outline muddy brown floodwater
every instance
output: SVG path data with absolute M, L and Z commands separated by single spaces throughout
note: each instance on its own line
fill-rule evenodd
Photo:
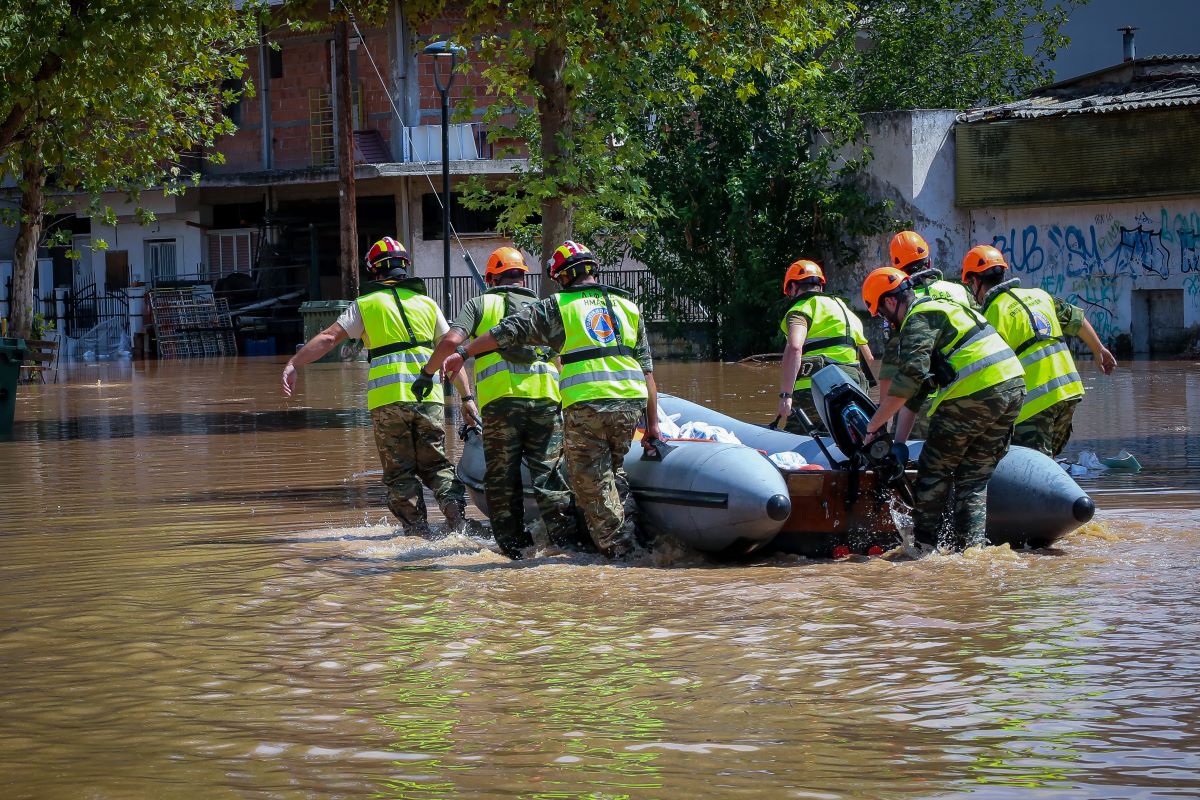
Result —
M 1143 473 L 1081 478 L 1100 508 L 1097 519 L 1049 553 L 1003 550 L 909 562 L 828 562 L 779 557 L 748 565 L 722 565 L 683 555 L 624 566 L 562 556 L 512 564 L 463 536 L 430 542 L 402 537 L 386 516 L 362 385 L 363 366 L 315 365 L 303 370 L 299 397 L 285 402 L 277 389 L 281 359 L 77 366 L 57 385 L 21 387 L 15 432 L 0 447 L 0 798 L 836 798 L 840 797 L 1133 798 L 1200 796 L 1200 530 L 1200 374 L 1193 363 L 1133 363 L 1108 380 L 1082 363 L 1087 388 L 1070 454 L 1086 446 L 1107 457 L 1126 447 L 1145 464 Z M 764 423 L 775 411 L 775 369 L 713 364 L 661 364 L 661 388 Z

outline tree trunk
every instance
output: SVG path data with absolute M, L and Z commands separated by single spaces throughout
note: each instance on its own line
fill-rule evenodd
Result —
M 570 93 L 563 76 L 566 65 L 566 50 L 562 44 L 564 36 L 552 35 L 535 54 L 529 75 L 542 88 L 538 103 L 543 175 L 557 182 L 567 172 L 571 155 L 568 142 L 571 132 Z M 573 204 L 568 198 L 576 188 L 557 184 L 555 194 L 542 200 L 541 263 L 545 274 L 547 260 L 558 246 L 573 236 Z M 546 274 L 541 285 L 541 296 L 549 296 L 554 285 Z
M 37 265 L 38 245 L 42 234 L 45 205 L 44 191 L 46 176 L 41 164 L 31 157 L 23 166 L 22 173 L 23 190 L 20 203 L 21 229 L 14 246 L 13 274 L 10 308 L 11 320 L 11 335 L 21 338 L 32 338 L 32 326 L 35 300 L 34 281 Z
M 343 21 L 335 25 L 335 71 L 337 78 L 336 94 L 337 98 L 338 140 L 337 146 L 339 174 L 338 190 L 340 223 L 339 228 L 340 249 L 339 254 L 340 269 L 342 277 L 343 299 L 354 300 L 359 295 L 359 272 L 357 242 L 356 203 L 352 83 L 350 77 L 350 54 L 348 25 Z

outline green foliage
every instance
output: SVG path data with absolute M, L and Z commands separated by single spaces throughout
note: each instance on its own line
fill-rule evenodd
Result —
M 610 262 L 629 244 L 637 245 L 659 212 L 641 169 L 654 154 L 643 132 L 652 112 L 692 101 L 745 68 L 770 69 L 775 51 L 809 49 L 821 43 L 854 10 L 851 4 L 837 0 L 814 0 L 802 4 L 777 0 L 666 0 L 649 4 L 636 0 L 550 3 L 527 0 L 499 4 L 485 0 L 474 0 L 456 6 L 463 20 L 458 40 L 475 42 L 471 60 L 481 67 L 493 100 L 486 115 L 493 140 L 522 142 L 512 150 L 522 156 L 528 143 L 529 166 L 519 180 L 500 186 L 478 179 L 468 194 L 468 205 L 500 209 L 501 228 L 515 233 L 518 242 L 528 246 L 548 228 L 567 232 L 593 243 L 618 234 L 625 245 L 608 244 Z M 418 20 L 442 14 L 447 4 L 429 0 L 406 4 L 406 12 Z
M 878 232 L 887 221 L 883 204 L 872 202 L 853 180 L 862 162 L 838 160 L 838 151 L 858 131 L 852 119 L 819 130 L 813 123 L 822 109 L 809 106 L 817 95 L 781 90 L 781 81 L 758 72 L 734 84 L 707 92 L 699 102 L 661 118 L 656 134 L 659 156 L 648 163 L 645 173 L 661 212 L 645 243 L 632 253 L 657 275 L 667 294 L 653 300 L 671 316 L 680 309 L 673 297 L 698 301 L 718 322 L 722 353 L 733 356 L 773 349 L 778 322 L 789 301 L 781 293 L 782 270 L 799 257 L 818 258 L 835 285 L 839 266 L 854 258 L 854 238 Z
M 41 312 L 34 312 L 32 319 L 32 324 L 31 328 L 32 338 L 36 340 L 44 340 L 48 332 L 56 330 L 55 321 L 46 319 Z
M 5 91 L 0 97 L 0 172 L 22 176 L 31 160 L 50 172 L 50 184 L 58 189 L 93 194 L 111 190 L 135 191 L 157 184 L 175 192 L 194 176 L 179 157 L 188 151 L 211 147 L 218 136 L 234 131 L 222 110 L 241 93 L 224 82 L 240 78 L 246 68 L 244 50 L 256 41 L 258 12 L 253 6 L 238 10 L 227 0 L 30 0 L 0 16 L 0 63 L 4 63 Z
M 659 109 L 658 124 L 649 134 L 651 157 L 642 171 L 658 214 L 632 254 L 648 265 L 673 296 L 700 301 L 718 321 L 724 356 L 777 349 L 779 320 L 788 304 L 779 283 L 788 264 L 802 256 L 823 262 L 832 289 L 854 293 L 858 279 L 845 269 L 856 260 L 855 240 L 899 225 L 861 187 L 860 176 L 872 153 L 862 143 L 862 114 L 875 111 L 965 106 L 1002 102 L 1030 90 L 1049 78 L 1047 61 L 1064 40 L 1058 32 L 1066 12 L 1057 4 L 1022 0 L 912 0 L 902 3 L 867 0 L 826 40 L 814 48 L 781 50 L 771 63 L 704 86 L 696 102 Z M 1041 46 L 1029 56 L 1024 51 L 1024 33 L 1030 29 L 1040 36 Z M 670 312 L 672 296 L 657 298 Z M 687 68 L 681 57 L 675 70 Z
M 68 204 L 71 192 L 90 197 L 90 214 L 112 220 L 116 216 L 100 202 L 104 191 L 125 192 L 135 203 L 141 190 L 157 185 L 174 194 L 199 177 L 196 161 L 185 165 L 183 155 L 213 148 L 216 138 L 235 130 L 223 109 L 241 95 L 246 49 L 255 42 L 262 9 L 253 3 L 239 9 L 229 0 L 31 0 L 8 7 L 0 17 L 0 62 L 3 66 L 4 92 L 0 96 L 0 174 L 15 176 L 21 196 L 20 208 L 0 210 L 0 223 L 22 225 L 14 250 L 13 329 L 25 333 L 32 325 L 33 274 L 43 218 Z M 135 218 L 147 223 L 154 215 L 138 207 Z

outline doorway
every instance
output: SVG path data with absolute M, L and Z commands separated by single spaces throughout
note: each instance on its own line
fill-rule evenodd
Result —
M 1152 290 L 1134 290 L 1132 298 L 1132 337 L 1133 351 L 1136 356 L 1159 356 L 1176 355 L 1182 347 L 1184 336 L 1184 293 L 1182 289 L 1156 289 Z

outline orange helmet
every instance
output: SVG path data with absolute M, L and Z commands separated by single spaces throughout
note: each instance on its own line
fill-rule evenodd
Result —
M 783 294 L 788 294 L 789 285 L 794 281 L 815 279 L 824 287 L 826 280 L 822 269 L 816 262 L 805 259 L 800 259 L 791 264 L 788 268 L 783 281 Z
M 962 262 L 962 280 L 965 284 L 969 275 L 979 275 L 996 269 L 1005 270 L 1009 267 L 1002 253 L 992 245 L 977 245 L 966 254 Z
M 562 271 L 578 267 L 591 267 L 593 271 L 597 268 L 597 263 L 594 254 L 586 247 L 576 242 L 568 240 L 555 249 L 547 263 L 549 277 L 554 280 Z
M 391 237 L 384 237 L 373 244 L 366 257 L 368 269 L 373 272 L 383 272 L 390 269 L 401 268 L 407 271 L 411 262 L 410 257 L 405 247 L 398 241 Z
M 880 300 L 885 296 L 897 290 L 909 287 L 908 276 L 900 270 L 892 267 L 881 267 L 872 271 L 865 280 L 862 289 L 862 298 L 872 316 L 878 315 Z
M 485 281 L 492 283 L 499 275 L 512 270 L 519 270 L 527 273 L 529 269 L 525 263 L 522 254 L 515 248 L 506 246 L 495 249 L 489 257 L 484 274 Z
M 929 259 L 931 254 L 929 246 L 925 239 L 915 232 L 906 230 L 900 232 L 893 236 L 889 243 L 889 252 L 892 266 L 902 270 L 918 261 Z

